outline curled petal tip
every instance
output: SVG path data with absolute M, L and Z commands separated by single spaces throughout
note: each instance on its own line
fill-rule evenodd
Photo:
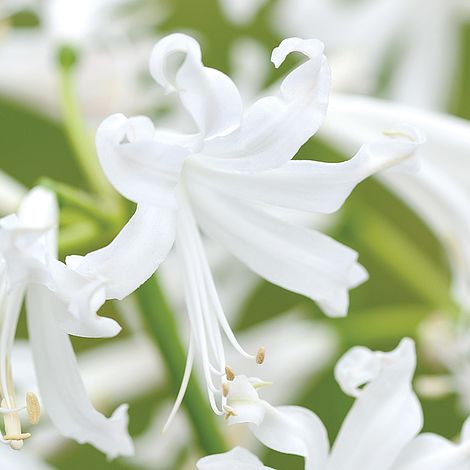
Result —
M 293 52 L 299 52 L 304 54 L 310 59 L 320 58 L 323 54 L 324 48 L 324 44 L 320 41 L 316 39 L 303 39 L 294 37 L 285 39 L 272 51 L 271 60 L 275 67 L 279 68 L 285 60 L 288 55 Z

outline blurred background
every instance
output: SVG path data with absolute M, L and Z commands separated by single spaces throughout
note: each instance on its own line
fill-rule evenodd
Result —
M 385 98 L 470 119 L 470 5 L 467 1 L 441 0 L 112 0 L 96 1 L 0 0 L 0 170 L 17 182 L 8 181 L 14 194 L 41 182 L 54 186 L 57 182 L 85 193 L 91 191 L 74 156 L 77 147 L 69 138 L 64 95 L 71 91 L 63 73 L 72 62 L 75 101 L 92 137 L 97 125 L 110 113 L 146 114 L 163 123 L 179 122 L 178 104 L 160 91 L 148 73 L 148 59 L 152 47 L 161 36 L 174 31 L 190 33 L 200 41 L 205 64 L 223 71 L 235 79 L 247 103 L 275 82 L 297 62 L 294 56 L 278 71 L 269 63 L 270 53 L 285 36 L 316 37 L 324 41 L 333 72 L 333 90 Z M 265 394 L 274 404 L 297 404 L 309 407 L 321 417 L 333 440 L 352 401 L 341 392 L 332 375 L 335 361 L 354 344 L 389 351 L 406 335 L 418 341 L 418 369 L 415 382 L 424 407 L 425 429 L 453 439 L 470 411 L 470 385 L 463 378 L 470 369 L 467 343 L 459 335 L 461 308 L 454 303 L 451 293 L 451 271 L 445 250 L 425 223 L 411 209 L 375 179 L 360 184 L 339 213 L 325 220 L 309 221 L 360 253 L 360 260 L 370 273 L 370 281 L 352 291 L 348 318 L 335 320 L 326 318 L 311 301 L 260 280 L 208 240 L 207 248 L 222 300 L 243 345 L 266 344 L 268 353 L 263 377 L 275 383 Z M 147 337 L 131 300 L 106 304 L 106 314 L 116 317 L 124 331 L 112 341 L 73 339 L 83 376 L 93 401 L 100 410 L 108 414 L 121 402 L 130 403 L 130 430 L 136 441 L 136 457 L 108 462 L 96 449 L 60 438 L 45 418 L 24 450 L 57 469 L 171 469 L 194 468 L 195 458 L 201 455 L 182 409 L 167 434 L 160 433 L 175 395 L 157 350 Z M 65 197 L 61 201 L 61 255 L 83 253 L 108 243 L 120 228 L 121 222 L 105 226 L 90 218 Z M 243 444 L 255 450 L 268 467 L 302 469 L 301 459 L 269 452 L 257 447 L 243 427 L 230 429 L 222 419 L 220 425 L 232 445 Z M 183 331 L 186 327 L 181 280 L 170 258 L 158 273 Z M 320 138 L 314 138 L 303 147 L 297 158 L 339 162 L 352 155 L 343 155 Z M 2 211 L 14 210 L 15 203 L 4 200 Z M 69 46 L 73 58 L 65 55 L 63 45 Z M 17 374 L 29 375 L 27 363 Z M 26 328 L 23 324 L 19 333 L 26 338 Z M 27 358 L 27 349 L 17 352 Z

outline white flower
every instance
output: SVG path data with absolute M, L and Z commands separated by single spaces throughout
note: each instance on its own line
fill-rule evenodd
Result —
M 20 453 L 16 452 L 5 446 L 0 446 L 0 460 L 2 463 L 3 468 L 10 470 L 55 470 L 55 467 L 50 466 L 39 457 L 33 453 L 31 453 L 26 450 Z
M 223 454 L 208 456 L 203 458 L 198 461 L 197 466 L 198 470 L 219 470 L 222 468 L 225 470 L 273 470 L 269 467 L 265 467 L 259 459 L 245 449 L 237 447 Z
M 309 410 L 296 406 L 273 407 L 259 398 L 256 389 L 257 382 L 240 376 L 234 384 L 229 396 L 229 403 L 232 408 L 229 419 L 232 423 L 249 422 L 251 430 L 264 445 L 278 451 L 303 456 L 306 470 L 466 470 L 470 462 L 470 421 L 463 427 L 461 443 L 456 444 L 433 434 L 417 435 L 423 424 L 422 410 L 411 385 L 416 363 L 414 344 L 411 340 L 405 338 L 394 351 L 387 353 L 371 351 L 363 347 L 355 347 L 345 354 L 336 366 L 335 373 L 338 383 L 345 392 L 357 398 L 345 419 L 333 447 L 329 449 L 327 431 L 317 416 Z M 228 453 L 200 460 L 199 470 L 226 468 L 225 462 L 230 462 L 233 457 Z M 246 454 L 237 452 L 239 469 L 263 469 L 262 464 Z
M 155 47 L 151 60 L 151 72 L 158 83 L 168 92 L 178 93 L 182 103 L 194 122 L 194 132 L 186 134 L 156 128 L 148 118 L 113 115 L 103 122 L 97 133 L 97 148 L 101 164 L 107 176 L 120 193 L 138 204 L 135 214 L 114 241 L 107 247 L 82 257 L 68 257 L 67 264 L 84 276 L 103 280 L 107 298 L 124 298 L 151 276 L 166 257 L 175 240 L 182 268 L 191 333 L 187 372 L 183 380 L 183 392 L 188 379 L 195 353 L 201 356 L 210 401 L 215 412 L 222 415 L 225 401 L 221 391 L 225 378 L 226 364 L 222 338 L 222 331 L 234 348 L 247 358 L 255 359 L 240 347 L 225 317 L 204 251 L 200 230 L 216 240 L 256 273 L 275 284 L 313 299 L 330 316 L 345 316 L 348 306 L 348 290 L 363 282 L 368 277 L 363 267 L 357 263 L 357 253 L 316 231 L 287 222 L 275 214 L 277 209 L 331 213 L 339 208 L 357 183 L 371 174 L 408 158 L 415 150 L 421 138 L 415 130 L 407 127 L 394 135 L 362 147 L 354 158 L 345 163 L 329 164 L 310 161 L 291 161 L 298 150 L 318 129 L 325 116 L 329 94 L 330 75 L 321 43 L 315 40 L 287 39 L 273 51 L 272 59 L 277 68 L 291 52 L 302 52 L 308 60 L 286 76 L 280 87 L 280 95 L 260 99 L 244 112 L 238 91 L 228 76 L 202 65 L 200 45 L 193 39 L 180 33 L 163 38 Z M 184 60 L 174 74 L 171 70 L 172 58 L 182 53 Z M 262 363 L 262 353 L 256 360 Z
M 427 360 L 438 366 L 444 366 L 447 373 L 440 375 L 427 375 L 418 377 L 416 385 L 418 393 L 429 398 L 437 398 L 455 393 L 464 412 L 470 413 L 470 331 L 468 327 L 468 312 L 464 312 L 461 321 L 457 323 L 444 315 L 434 314 L 423 322 L 419 329 L 422 351 Z
M 380 176 L 383 182 L 388 186 L 419 215 L 441 241 L 448 255 L 453 274 L 453 294 L 464 310 L 470 310 L 470 125 L 468 121 L 451 116 L 418 109 L 394 103 L 361 96 L 333 94 L 331 99 L 328 118 L 322 130 L 322 135 L 329 143 L 347 153 L 378 130 L 383 128 L 398 119 L 419 127 L 427 136 L 427 140 L 420 150 L 424 158 L 418 171 L 396 173 L 392 171 L 384 173 Z
M 2 216 L 14 212 L 18 207 L 22 198 L 23 198 L 27 190 L 20 183 L 7 174 L 0 170 L 0 216 Z
M 465 20 L 464 9 L 466 0 L 368 0 L 355 3 L 332 0 L 281 0 L 275 13 L 275 23 L 282 34 L 316 35 L 325 42 L 328 54 L 331 59 L 334 77 L 343 72 L 350 83 L 346 91 L 373 93 L 377 91 L 387 59 L 393 56 L 394 69 L 387 71 L 387 97 L 414 105 L 443 110 L 449 102 L 451 87 L 454 81 L 459 50 L 459 26 L 463 26 Z
M 142 22 L 155 15 L 148 15 L 147 9 L 142 10 L 137 17 L 128 13 L 125 18 L 117 17 L 115 9 L 127 0 L 84 1 L 48 0 L 41 2 L 30 0 L 35 5 L 41 24 L 36 28 L 10 28 L 0 40 L 0 62 L 2 66 L 0 77 L 0 88 L 1 92 L 54 117 L 59 115 L 59 104 L 57 58 L 57 47 L 65 42 L 79 50 L 79 60 L 75 72 L 77 95 L 85 117 L 96 123 L 117 109 L 127 112 L 137 112 L 148 109 L 148 102 L 157 97 L 157 93 L 148 91 L 138 78 L 145 68 L 154 40 L 149 38 L 154 36 Z M 131 35 L 136 30 L 145 34 Z
M 127 433 L 127 405 L 120 406 L 109 420 L 94 409 L 88 398 L 77 368 L 76 361 L 68 335 L 62 330 L 62 325 L 68 325 L 72 329 L 92 336 L 100 332 L 101 324 L 94 312 L 86 317 L 75 303 L 69 307 L 60 293 L 50 290 L 54 288 L 57 280 L 54 276 L 66 276 L 68 269 L 56 260 L 58 215 L 54 196 L 44 189 L 36 188 L 29 193 L 21 204 L 17 215 L 11 215 L 0 219 L 0 379 L 1 411 L 4 417 L 4 430 L 1 434 L 2 442 L 7 443 L 14 449 L 19 449 L 30 435 L 22 432 L 20 414 L 25 407 L 23 398 L 17 400 L 13 383 L 10 357 L 23 298 L 26 299 L 29 339 L 32 351 L 40 395 L 50 418 L 61 433 L 82 443 L 89 442 L 112 458 L 118 455 L 129 455 L 132 451 L 132 443 Z M 39 419 L 39 401 L 33 393 L 27 393 L 26 398 L 27 414 L 33 424 Z M 109 319 L 103 319 L 105 327 L 109 326 Z M 85 321 L 81 324 L 82 316 Z

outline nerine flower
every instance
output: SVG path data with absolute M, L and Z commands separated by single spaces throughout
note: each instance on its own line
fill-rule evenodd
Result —
M 329 316 L 344 316 L 348 307 L 348 290 L 363 282 L 368 274 L 357 261 L 357 253 L 323 234 L 284 220 L 278 209 L 330 213 L 339 208 L 356 184 L 371 174 L 410 157 L 422 138 L 414 129 L 404 126 L 371 144 L 364 145 L 350 161 L 337 164 L 292 160 L 299 149 L 319 128 L 326 114 L 331 76 L 321 44 L 318 40 L 286 39 L 273 51 L 272 60 L 277 68 L 291 52 L 301 52 L 307 60 L 288 74 L 282 82 L 279 95 L 261 98 L 244 111 L 239 92 L 229 77 L 202 64 L 200 45 L 193 38 L 180 34 L 174 34 L 164 38 L 155 46 L 150 63 L 151 74 L 168 93 L 177 93 L 193 124 L 193 132 L 186 134 L 155 127 L 151 120 L 142 116 L 130 118 L 120 114 L 110 116 L 99 127 L 96 138 L 99 158 L 106 175 L 119 192 L 137 204 L 136 212 L 115 240 L 107 247 L 82 257 L 68 257 L 67 264 L 83 276 L 102 280 L 108 298 L 124 298 L 154 273 L 175 242 L 181 263 L 191 330 L 187 369 L 178 403 L 182 398 L 196 352 L 200 355 L 212 409 L 219 414 L 224 414 L 226 382 L 233 377 L 233 371 L 226 365 L 223 336 L 245 357 L 261 363 L 264 357 L 263 347 L 255 354 L 246 353 L 236 339 L 225 317 L 205 254 L 201 231 L 218 242 L 256 273 L 275 284 L 313 299 Z M 172 66 L 179 57 L 183 62 L 175 70 Z
M 94 409 L 86 394 L 69 338 L 63 328 L 66 324 L 73 330 L 92 336 L 98 332 L 100 325 L 94 326 L 91 317 L 81 326 L 80 310 L 68 305 L 59 291 L 54 289 L 69 270 L 57 260 L 57 234 L 58 216 L 55 198 L 50 192 L 37 187 L 29 193 L 22 202 L 17 215 L 6 216 L 0 220 L 0 379 L 1 414 L 4 422 L 1 441 L 14 449 L 20 449 L 30 434 L 22 431 L 22 415 L 24 410 L 33 425 L 39 420 L 40 412 L 39 400 L 34 393 L 27 393 L 25 397 L 16 397 L 12 375 L 11 352 L 22 304 L 25 299 L 29 337 L 41 399 L 51 420 L 61 433 L 82 443 L 88 442 L 111 457 L 132 454 L 132 443 L 127 433 L 127 405 L 120 406 L 109 420 Z M 76 273 L 70 272 L 71 277 L 76 277 Z
M 440 113 L 417 109 L 412 107 L 378 99 L 356 95 L 332 94 L 328 118 L 320 133 L 330 144 L 347 153 L 364 139 L 370 138 L 377 131 L 396 119 L 403 120 L 419 127 L 427 136 L 427 140 L 420 150 L 424 156 L 418 172 L 385 172 L 379 177 L 390 189 L 416 212 L 440 240 L 448 256 L 453 275 L 452 290 L 453 295 L 464 311 L 470 311 L 470 166 L 470 123 L 466 120 Z
M 468 468 L 470 461 L 470 419 L 464 426 L 460 443 L 454 443 L 434 434 L 427 433 L 418 435 L 423 423 L 421 406 L 412 388 L 412 380 L 416 363 L 416 355 L 413 341 L 405 338 L 393 352 L 375 352 L 363 347 L 351 348 L 336 365 L 335 376 L 343 391 L 356 399 L 344 421 L 334 444 L 330 450 L 326 429 L 318 417 L 308 409 L 294 406 L 273 407 L 258 397 L 256 389 L 258 381 L 239 376 L 228 397 L 232 410 L 229 420 L 233 423 L 249 422 L 252 431 L 263 444 L 277 451 L 304 456 L 306 470 L 444 470 L 463 470 Z M 198 470 L 225 469 L 261 470 L 265 468 L 260 461 L 246 451 L 237 448 L 229 453 L 210 456 L 198 461 Z
M 389 57 L 393 56 L 393 69 L 387 69 L 387 81 L 384 92 L 389 98 L 409 104 L 434 109 L 442 109 L 448 104 L 459 55 L 459 29 L 468 18 L 468 0 L 368 0 L 356 3 L 327 0 L 279 0 L 275 13 L 275 23 L 282 34 L 319 35 L 325 42 L 330 59 L 335 60 L 333 71 L 344 75 L 342 91 L 376 93 Z

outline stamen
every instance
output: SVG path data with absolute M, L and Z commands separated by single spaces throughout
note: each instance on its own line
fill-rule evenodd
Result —
M 34 425 L 38 423 L 40 418 L 41 412 L 39 401 L 37 396 L 32 392 L 28 392 L 26 395 L 26 407 L 28 418 L 30 423 Z
M 260 365 L 263 364 L 263 363 L 265 359 L 265 347 L 260 347 L 258 350 L 256 357 L 256 363 Z
M 233 408 L 229 406 L 224 406 L 225 415 L 224 416 L 225 420 L 227 420 L 231 417 L 233 417 L 237 416 L 237 414 Z
M 228 383 L 226 382 L 224 382 L 222 386 L 222 388 L 223 396 L 226 397 L 228 396 L 230 388 Z
M 229 366 L 227 365 L 225 366 L 225 370 L 226 376 L 228 381 L 233 381 L 235 378 L 235 374 L 234 370 Z

